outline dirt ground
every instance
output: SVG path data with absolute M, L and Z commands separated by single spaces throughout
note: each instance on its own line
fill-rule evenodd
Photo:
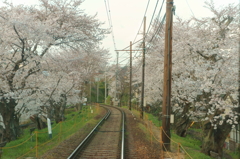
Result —
M 173 152 L 167 152 L 167 153 L 161 150 L 160 139 L 161 135 L 160 128 L 155 126 L 149 122 L 146 118 L 144 120 L 140 118 L 140 112 L 139 114 L 135 114 L 130 111 L 126 109 L 124 109 L 126 116 L 126 137 L 127 149 L 126 158 L 129 159 L 161 159 L 165 158 L 180 159 L 184 159 L 184 155 L 179 153 Z M 173 149 L 175 148 L 170 148 Z
M 145 124 L 143 120 L 139 118 L 139 116 L 132 114 L 129 110 L 125 109 L 124 109 L 126 117 L 126 121 L 125 122 L 126 128 L 125 132 L 126 136 L 126 158 L 129 159 L 155 159 L 160 158 L 160 144 L 157 142 L 151 142 L 147 136 L 146 132 L 143 131 L 139 126 L 139 125 L 143 125 Z

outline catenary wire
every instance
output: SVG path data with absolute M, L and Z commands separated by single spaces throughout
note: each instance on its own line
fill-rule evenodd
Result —
M 158 19 L 160 17 L 160 14 L 162 10 L 163 4 L 164 4 L 165 0 L 163 0 L 160 10 L 159 9 L 158 16 L 157 16 Z M 140 53 L 137 52 L 135 53 L 134 57 L 139 56 Z M 144 15 L 146 15 L 146 10 Z M 145 35 L 146 38 L 147 34 Z M 140 27 L 142 26 L 142 23 Z M 154 12 L 155 15 L 155 12 Z M 150 25 L 151 25 L 151 22 Z M 161 21 L 159 20 L 159 21 Z M 138 31 L 138 32 L 140 32 Z M 157 4 L 156 5 L 157 5 Z M 147 9 L 146 9 L 147 10 Z M 153 17 L 153 16 L 152 16 Z M 149 26 L 150 27 L 150 26 Z M 140 29 L 139 29 L 140 30 Z M 137 54 L 138 54 L 138 55 Z
M 112 21 L 110 8 L 109 1 L 107 0 L 108 1 L 104 0 L 105 4 L 105 6 L 106 10 L 109 23 L 109 26 L 111 30 L 111 33 L 114 46 L 114 49 L 117 50 L 116 45 L 115 38 L 113 30 L 113 26 Z
M 142 26 L 144 21 L 144 17 L 145 17 L 147 12 L 150 1 L 151 0 L 148 0 L 147 6 L 145 10 L 144 16 L 143 17 L 142 22 L 136 35 L 133 42 L 134 43 L 137 37 Z

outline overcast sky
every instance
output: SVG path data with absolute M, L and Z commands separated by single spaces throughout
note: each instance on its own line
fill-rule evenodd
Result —
M 148 2 L 148 0 L 85 0 L 82 5 L 82 9 L 84 9 L 86 13 L 92 15 L 97 14 L 97 19 L 98 19 L 106 24 L 102 27 L 109 28 L 109 23 L 108 19 L 107 12 L 111 15 L 114 37 L 116 43 L 116 48 L 120 50 L 128 46 L 130 41 L 134 41 L 139 29 L 142 22 L 143 18 Z M 184 19 L 187 19 L 194 15 L 194 16 L 199 18 L 202 17 L 210 16 L 209 12 L 204 6 L 204 0 L 174 0 L 174 5 L 176 5 L 176 15 Z M 146 16 L 147 22 L 147 29 L 153 13 L 153 12 L 157 2 L 158 2 L 158 6 L 156 11 L 156 15 L 158 13 L 162 4 L 162 0 L 150 0 L 149 5 Z M 113 63 L 116 58 L 116 54 L 113 43 L 112 36 L 113 35 L 109 35 L 103 42 L 102 46 L 106 48 L 110 51 L 112 57 L 111 63 Z M 239 0 L 214 0 L 214 1 L 218 7 L 226 5 L 230 3 L 239 3 Z M 9 0 L 16 4 L 20 3 L 25 4 L 36 4 L 37 0 Z M 119 62 L 123 61 L 129 54 L 123 52 L 119 52 L 120 56 Z M 160 16 L 163 16 L 165 12 L 166 3 L 164 3 L 162 11 Z M 109 3 L 109 9 L 111 10 L 106 11 L 105 2 Z M 136 40 L 141 38 L 142 34 L 139 34 Z M 139 32 L 142 33 L 142 27 Z M 126 61 L 122 62 L 126 64 Z

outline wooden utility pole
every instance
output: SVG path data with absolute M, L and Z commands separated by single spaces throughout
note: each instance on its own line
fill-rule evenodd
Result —
M 164 75 L 163 92 L 163 96 L 162 115 L 162 128 L 164 132 L 162 134 L 162 139 L 163 143 L 166 148 L 165 151 L 170 151 L 170 136 L 171 138 L 170 131 L 170 121 L 171 101 L 171 84 L 172 74 L 171 76 L 172 68 L 172 18 L 173 4 L 173 0 L 167 0 L 166 9 L 166 19 L 165 38 L 165 43 L 164 62 Z
M 131 97 L 132 93 L 132 51 L 142 51 L 140 50 L 132 50 L 132 44 L 133 46 L 132 42 L 130 42 L 130 46 L 126 47 L 125 49 L 121 50 L 114 50 L 117 51 L 130 51 L 130 80 L 129 84 L 130 82 L 129 86 L 130 84 L 129 89 L 129 95 L 130 93 L 129 98 L 129 110 L 131 110 L 131 104 L 132 106 L 131 99 L 132 95 Z M 128 48 L 128 47 L 130 47 L 130 50 L 124 50 Z
M 131 103 L 132 97 L 131 99 L 132 95 L 132 41 L 130 41 L 130 75 L 129 90 L 129 110 L 131 110 L 131 106 L 132 102 Z
M 104 101 L 106 105 L 107 95 L 107 87 L 106 74 L 106 69 L 104 74 L 105 76 L 105 100 Z
M 117 90 L 118 86 L 118 64 L 119 56 L 119 52 L 117 52 L 117 59 L 116 70 L 115 74 L 116 73 L 115 75 L 116 79 L 115 90 L 115 97 L 114 102 L 117 103 L 117 107 L 118 106 L 118 102 L 116 101 L 120 100 L 118 98 L 118 92 L 117 94 L 118 88 Z
M 145 40 L 146 24 L 146 17 L 144 17 L 144 21 L 143 34 L 143 50 L 142 57 L 143 55 L 142 60 L 142 83 L 141 98 L 141 109 L 140 118 L 143 119 L 144 105 L 144 85 L 145 81 L 144 83 L 145 75 L 145 50 L 146 52 L 145 45 Z

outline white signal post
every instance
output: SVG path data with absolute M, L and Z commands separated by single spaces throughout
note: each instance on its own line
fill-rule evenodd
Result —
M 51 121 L 48 117 L 47 119 L 47 123 L 48 129 L 49 138 L 51 139 L 52 138 L 52 134 Z

